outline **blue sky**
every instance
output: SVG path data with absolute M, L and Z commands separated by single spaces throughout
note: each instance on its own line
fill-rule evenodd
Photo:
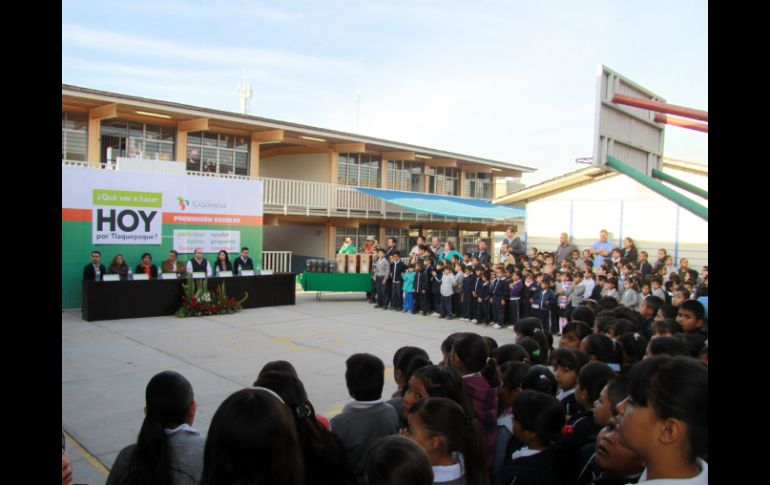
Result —
M 64 0 L 62 23 L 62 83 L 230 111 L 239 111 L 238 83 L 246 77 L 253 87 L 251 114 L 350 132 L 531 166 L 540 170 L 524 178 L 527 184 L 580 168 L 573 159 L 592 155 L 596 70 L 601 63 L 664 97 L 670 103 L 708 110 L 708 17 L 706 1 L 453 1 L 394 0 L 390 1 L 248 1 L 138 0 L 129 2 Z M 666 130 L 666 156 L 708 163 L 707 134 L 670 126 Z M 361 89 L 359 125 L 356 129 L 356 93 Z

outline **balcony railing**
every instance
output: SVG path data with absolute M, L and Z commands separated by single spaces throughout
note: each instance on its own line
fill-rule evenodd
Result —
M 372 218 L 411 221 L 437 221 L 475 223 L 490 223 L 491 219 L 473 218 L 458 218 L 432 215 L 396 205 L 358 190 L 353 186 L 311 181 L 283 179 L 264 177 L 254 177 L 238 175 L 187 171 L 187 175 L 192 176 L 246 180 L 260 180 L 264 182 L 264 213 L 270 214 L 339 217 Z M 86 162 L 71 162 L 63 161 L 62 165 L 71 165 L 119 170 L 119 166 L 90 165 Z
M 292 251 L 262 251 L 262 269 L 267 270 L 271 270 L 277 273 L 282 272 L 291 272 L 291 263 Z

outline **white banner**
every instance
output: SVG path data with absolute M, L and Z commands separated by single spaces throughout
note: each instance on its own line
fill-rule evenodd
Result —
M 241 249 L 240 231 L 197 230 L 174 230 L 173 232 L 173 248 L 181 254 L 186 253 L 193 253 L 196 248 L 201 248 L 203 253 L 216 253 L 222 249 L 232 254 L 239 254 Z
M 130 244 L 149 245 L 162 244 L 162 215 L 159 209 L 135 207 L 95 207 L 93 211 L 93 219 L 92 244 Z

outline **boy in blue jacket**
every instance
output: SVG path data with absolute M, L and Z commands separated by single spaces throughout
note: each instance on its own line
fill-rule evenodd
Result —
M 550 329 L 552 303 L 556 302 L 556 294 L 551 288 L 551 280 L 549 276 L 543 276 L 539 287 L 532 300 L 532 308 L 535 312 L 535 316 L 541 320 L 543 330 L 544 329 Z

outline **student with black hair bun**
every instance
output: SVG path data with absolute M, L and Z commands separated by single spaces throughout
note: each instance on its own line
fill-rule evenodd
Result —
M 600 397 L 602 389 L 606 386 L 609 381 L 618 376 L 607 364 L 600 362 L 591 362 L 583 367 L 578 376 L 578 381 L 575 392 L 576 402 L 585 410 L 573 416 L 567 423 L 573 426 L 572 436 L 581 446 L 595 440 L 600 427 L 596 425 L 593 410 L 595 401 Z
M 496 439 L 497 413 L 497 388 L 500 384 L 495 360 L 491 358 L 487 343 L 480 335 L 469 333 L 454 342 L 452 353 L 452 365 L 463 377 L 464 389 L 466 396 L 482 426 L 481 432 L 484 455 L 487 466 L 491 466 L 494 456 Z
M 529 337 L 525 337 L 520 339 L 517 344 L 524 348 L 528 355 L 528 357 L 525 361 L 531 364 L 541 364 L 541 353 L 540 346 L 537 341 Z
M 200 432 L 192 427 L 197 407 L 190 382 L 180 374 L 174 371 L 164 371 L 152 377 L 147 385 L 145 395 L 146 400 L 145 415 L 136 443 L 123 449 L 118 455 L 107 479 L 107 485 L 128 485 L 161 484 L 165 485 L 196 484 L 200 479 L 203 466 L 205 439 Z
M 566 421 L 563 408 L 556 398 L 545 393 L 528 390 L 519 394 L 515 399 L 512 407 L 514 418 L 514 436 L 526 446 L 513 453 L 511 462 L 503 471 L 502 483 L 512 483 L 516 485 L 561 485 L 569 483 L 576 475 L 571 457 L 568 453 L 568 448 L 561 445 L 561 433 Z
M 499 399 L 498 408 L 497 437 L 495 459 L 491 471 L 491 479 L 492 485 L 502 485 L 502 470 L 511 460 L 512 453 L 524 445 L 513 436 L 513 422 L 512 403 L 516 396 L 523 391 L 522 384 L 525 375 L 530 366 L 527 362 L 509 361 L 499 366 L 502 383 L 498 393 Z
M 450 399 L 433 397 L 417 401 L 413 406 L 408 416 L 409 428 L 406 434 L 426 451 L 433 467 L 434 482 L 446 485 L 485 485 L 489 484 L 488 468 L 483 455 L 481 437 L 472 417 L 466 414 L 460 405 Z
M 431 365 L 417 369 L 411 376 L 407 385 L 402 405 L 402 413 L 405 422 L 412 405 L 418 400 L 430 397 L 442 397 L 451 399 L 461 405 L 467 414 L 471 414 L 472 408 L 465 393 L 463 379 L 454 367 Z
M 412 439 L 397 435 L 382 438 L 373 444 L 367 455 L 365 465 L 365 474 L 369 485 L 431 485 L 435 482 L 430 459 L 424 449 Z
M 614 340 L 604 335 L 596 334 L 591 334 L 583 339 L 580 349 L 588 355 L 590 362 L 602 362 L 610 366 L 614 371 L 618 372 L 621 370 L 622 352 L 621 346 Z
M 580 344 L 583 338 L 592 333 L 592 330 L 590 326 L 584 322 L 576 320 L 572 320 L 563 327 L 562 332 L 562 336 L 559 342 L 559 348 L 569 348 L 578 349 L 580 348 Z
M 662 336 L 672 336 L 676 334 L 684 331 L 681 325 L 674 320 L 670 319 L 661 319 L 653 322 L 652 327 L 652 335 L 649 340 Z
M 564 408 L 568 420 L 580 412 L 584 411 L 584 407 L 580 405 L 576 402 L 575 392 L 580 371 L 584 366 L 588 364 L 588 357 L 583 351 L 572 349 L 556 349 L 551 354 L 549 362 L 551 367 L 555 369 L 555 375 L 558 385 L 558 391 L 556 396 Z
M 406 420 L 406 414 L 405 410 L 408 410 L 408 406 L 405 403 L 405 397 L 409 390 L 409 384 L 414 373 L 420 369 L 426 367 L 433 367 L 434 365 L 430 360 L 421 356 L 416 356 L 411 361 L 404 375 L 406 383 L 402 389 L 401 394 L 386 401 L 390 405 L 396 410 L 399 418 L 399 427 L 405 426 Z M 435 366 L 445 368 L 447 366 Z
M 676 356 L 684 356 L 688 355 L 686 344 L 683 341 L 672 336 L 663 336 L 652 339 L 649 343 L 646 351 L 645 358 L 661 355 Z
M 269 362 L 263 366 L 259 373 L 258 378 L 265 373 L 271 371 L 286 372 L 298 377 L 298 374 L 295 368 L 290 362 L 282 360 L 278 360 Z
M 534 390 L 548 394 L 555 397 L 557 393 L 558 384 L 555 376 L 548 367 L 541 365 L 532 365 L 526 372 L 522 380 L 522 389 L 527 390 Z
M 571 320 L 575 320 L 584 322 L 589 325 L 592 329 L 594 324 L 596 314 L 589 308 L 585 306 L 579 306 L 572 311 Z
M 519 344 L 505 344 L 498 347 L 492 351 L 492 356 L 498 364 L 498 368 L 501 369 L 503 364 L 510 362 L 523 362 L 529 359 L 529 354 L 525 348 Z
M 222 402 L 212 419 L 206 441 L 202 475 L 199 485 L 210 485 L 248 483 L 257 483 L 291 485 L 303 485 L 305 476 L 302 453 L 292 412 L 275 392 L 261 388 L 250 388 L 235 392 Z
M 302 383 L 295 375 L 285 372 L 269 371 L 262 374 L 255 383 L 255 387 L 263 387 L 271 390 L 278 394 L 292 413 L 294 418 L 305 470 L 305 485 L 332 485 L 353 483 L 353 476 L 347 464 L 347 455 L 344 444 L 336 434 L 330 432 L 317 421 L 314 408 L 308 398 Z
M 536 357 L 530 351 L 530 357 L 533 363 L 539 363 L 543 364 L 547 363 L 550 351 L 550 347 L 541 323 L 540 319 L 533 317 L 526 317 L 516 322 L 514 329 L 518 344 L 525 337 L 531 338 L 538 343 L 540 351 L 540 355 Z
M 641 361 L 645 355 L 648 343 L 647 339 L 638 332 L 629 332 L 621 335 L 618 342 L 621 344 L 623 355 L 621 366 L 621 373 L 627 373 L 635 363 Z
M 406 372 L 412 360 L 416 357 L 421 357 L 425 359 L 429 359 L 427 352 L 422 348 L 411 346 L 400 347 L 394 354 L 393 359 L 393 374 L 394 380 L 397 384 L 397 388 L 391 397 L 403 396 L 404 392 L 403 393 L 404 388 L 407 383 Z
M 634 366 L 629 377 L 629 396 L 617 406 L 620 416 L 620 439 L 623 444 L 639 454 L 647 465 L 638 483 L 661 481 L 670 484 L 704 485 L 708 483 L 708 466 L 704 458 L 708 452 L 708 368 L 695 359 L 688 357 L 673 357 L 660 356 L 647 359 Z

